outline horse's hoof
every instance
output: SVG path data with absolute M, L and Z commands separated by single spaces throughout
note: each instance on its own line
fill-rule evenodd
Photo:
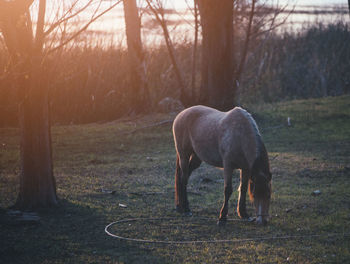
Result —
M 180 206 L 176 206 L 175 210 L 176 210 L 177 213 L 181 213 L 181 215 L 184 211 Z
M 266 226 L 267 224 L 267 220 L 262 218 L 260 215 L 256 220 L 256 224 L 259 226 Z
M 249 217 L 245 219 L 249 222 L 255 222 L 256 220 L 256 218 L 254 217 Z
M 238 216 L 242 219 L 247 219 L 247 220 L 252 217 L 248 216 L 250 215 L 248 214 L 244 212 L 245 213 L 239 213 L 238 211 Z
M 227 219 L 220 219 L 217 221 L 217 225 L 220 227 L 221 227 L 225 226 L 227 221 L 225 220 Z

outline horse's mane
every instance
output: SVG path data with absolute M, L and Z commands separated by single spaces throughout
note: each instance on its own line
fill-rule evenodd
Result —
M 254 198 L 259 197 L 263 197 L 270 194 L 270 192 L 268 184 L 271 179 L 268 156 L 266 149 L 262 141 L 260 132 L 256 123 L 250 113 L 239 107 L 234 108 L 239 110 L 245 117 L 250 124 L 250 128 L 252 129 L 255 136 L 256 148 L 256 155 L 250 172 L 251 176 L 249 180 L 249 186 L 248 191 L 251 201 L 254 201 Z M 266 175 L 266 177 L 263 176 Z
M 241 112 L 246 118 L 249 122 L 254 133 L 256 142 L 257 142 L 256 146 L 257 146 L 256 152 L 256 156 L 259 157 L 260 152 L 262 151 L 262 146 L 261 148 L 262 143 L 261 139 L 261 135 L 257 125 L 254 119 L 251 114 L 244 109 L 240 107 L 235 107 L 241 111 Z
M 258 153 L 257 157 L 254 162 L 251 171 L 251 176 L 249 180 L 249 186 L 248 191 L 251 202 L 257 197 L 262 198 L 270 195 L 271 191 L 269 187 L 269 183 L 271 180 L 271 176 L 269 164 L 268 155 L 265 147 L 259 135 Z

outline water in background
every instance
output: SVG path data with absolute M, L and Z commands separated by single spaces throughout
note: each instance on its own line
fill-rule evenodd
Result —
M 285 11 L 278 16 L 279 21 L 286 19 L 285 23 L 279 27 L 277 32 L 299 32 L 306 29 L 316 23 L 330 24 L 341 20 L 344 22 L 350 22 L 350 17 L 348 13 L 348 8 L 346 0 L 301 0 L 297 1 L 289 0 L 266 0 L 275 7 L 277 2 L 280 7 L 285 7 Z M 80 36 L 79 42 L 90 45 L 98 44 L 104 46 L 118 46 L 125 47 L 126 43 L 124 16 L 122 2 L 117 7 L 107 13 L 89 26 L 88 30 Z M 194 29 L 194 19 L 191 11 L 185 0 L 177 0 L 175 1 L 165 1 L 167 10 L 166 18 L 168 22 L 168 26 L 172 39 L 174 43 L 178 42 L 182 43 L 192 41 Z M 163 39 L 162 30 L 150 14 L 147 14 L 142 8 L 141 12 L 142 24 L 142 36 L 144 45 L 151 47 L 163 44 Z M 72 29 L 77 28 L 82 25 L 90 18 L 86 14 L 78 19 Z M 111 3 L 107 1 L 102 4 L 101 10 L 108 7 Z M 87 11 L 93 12 L 93 7 Z

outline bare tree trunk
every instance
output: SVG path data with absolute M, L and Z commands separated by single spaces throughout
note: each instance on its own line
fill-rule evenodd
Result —
M 194 3 L 194 30 L 195 28 L 194 35 L 194 40 L 192 58 L 192 63 L 191 82 L 191 90 L 190 99 L 191 97 L 193 103 L 195 103 L 198 99 L 198 97 L 196 91 L 196 75 L 197 57 L 198 37 L 198 29 L 199 25 L 198 18 L 198 12 L 197 1 L 195 0 Z
M 234 71 L 233 58 L 233 0 L 210 1 L 206 0 L 198 0 L 197 2 L 201 18 L 202 32 L 202 79 L 200 97 L 201 103 L 223 110 L 231 109 L 235 104 L 235 88 L 233 75 Z
M 73 13 L 74 1 L 71 7 L 62 17 L 56 17 L 57 21 L 52 23 L 48 30 L 44 32 L 45 20 L 46 0 L 39 0 L 38 14 L 34 38 L 33 33 L 33 27 L 29 9 L 34 0 L 14 0 L 10 1 L 0 0 L 0 29 L 10 58 L 8 67 L 6 67 L 7 74 L 12 77 L 12 87 L 18 90 L 19 108 L 21 170 L 20 179 L 20 188 L 15 207 L 24 210 L 57 205 L 56 187 L 53 169 L 50 126 L 48 98 L 48 84 L 45 60 L 49 52 L 57 51 L 74 39 L 82 32 L 87 29 L 90 24 L 117 5 L 121 0 L 114 1 L 109 7 L 98 13 L 100 4 L 88 22 L 68 38 L 64 39 L 44 54 L 43 49 L 47 37 L 51 32 L 62 31 L 60 25 L 75 17 L 92 4 L 93 0 L 90 0 Z M 61 32 L 62 37 L 67 32 Z
M 149 108 L 149 94 L 147 85 L 145 63 L 144 54 L 142 46 L 141 37 L 141 27 L 140 18 L 138 13 L 138 9 L 136 4 L 136 0 L 123 0 L 124 8 L 124 12 L 126 31 L 128 49 L 129 67 L 129 84 L 130 90 L 129 92 L 131 100 L 131 104 L 132 110 L 138 113 L 143 112 Z
M 252 0 L 252 5 L 251 10 L 249 15 L 249 19 L 246 31 L 246 37 L 244 43 L 242 54 L 240 60 L 240 64 L 239 62 L 238 68 L 234 77 L 235 77 L 235 81 L 240 82 L 242 73 L 243 73 L 246 61 L 246 59 L 248 52 L 251 37 L 252 29 L 252 24 L 255 12 L 255 5 L 257 0 Z
M 33 209 L 39 207 L 45 207 L 57 204 L 56 187 L 53 172 L 48 101 L 48 92 L 42 68 L 43 27 L 45 14 L 46 0 L 40 0 L 39 5 L 38 20 L 35 40 L 33 36 L 31 20 L 28 9 L 32 1 L 18 1 L 1 3 L 2 11 L 7 11 L 1 17 L 1 28 L 6 45 L 10 54 L 10 59 L 9 71 L 13 79 L 12 83 L 14 88 L 18 90 L 19 100 L 20 148 L 21 163 L 20 186 L 19 192 L 15 207 L 20 209 L 27 210 Z
M 20 190 L 15 207 L 22 209 L 32 209 L 40 207 L 49 207 L 57 204 L 56 188 L 55 179 L 53 173 L 53 168 L 51 142 L 47 85 L 43 80 L 43 76 L 40 76 L 40 62 L 40 57 L 38 61 L 33 63 L 29 69 L 31 68 L 30 76 L 21 82 L 20 93 L 19 115 L 20 133 L 21 140 L 20 145 L 21 161 Z

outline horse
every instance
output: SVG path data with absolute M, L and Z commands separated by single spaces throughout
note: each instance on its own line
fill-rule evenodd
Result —
M 189 206 L 187 195 L 187 186 L 189 178 L 192 172 L 200 166 L 203 161 L 208 164 L 216 167 L 223 168 L 224 178 L 224 202 L 219 215 L 218 225 L 222 225 L 227 221 L 228 207 L 228 201 L 233 191 L 232 186 L 232 178 L 233 170 L 240 169 L 240 179 L 239 194 L 237 206 L 237 212 L 239 217 L 245 219 L 250 218 L 246 210 L 246 194 L 248 189 L 249 196 L 255 208 L 256 218 L 256 223 L 260 225 L 267 224 L 269 217 L 268 213 L 269 209 L 271 194 L 271 182 L 272 176 L 270 170 L 268 155 L 260 133 L 256 123 L 252 116 L 247 111 L 240 107 L 236 107 L 227 112 L 222 112 L 212 108 L 200 105 L 197 105 L 186 109 L 179 113 L 174 120 L 173 125 L 173 131 L 176 153 L 175 192 L 175 203 L 177 212 L 187 215 L 192 215 Z

